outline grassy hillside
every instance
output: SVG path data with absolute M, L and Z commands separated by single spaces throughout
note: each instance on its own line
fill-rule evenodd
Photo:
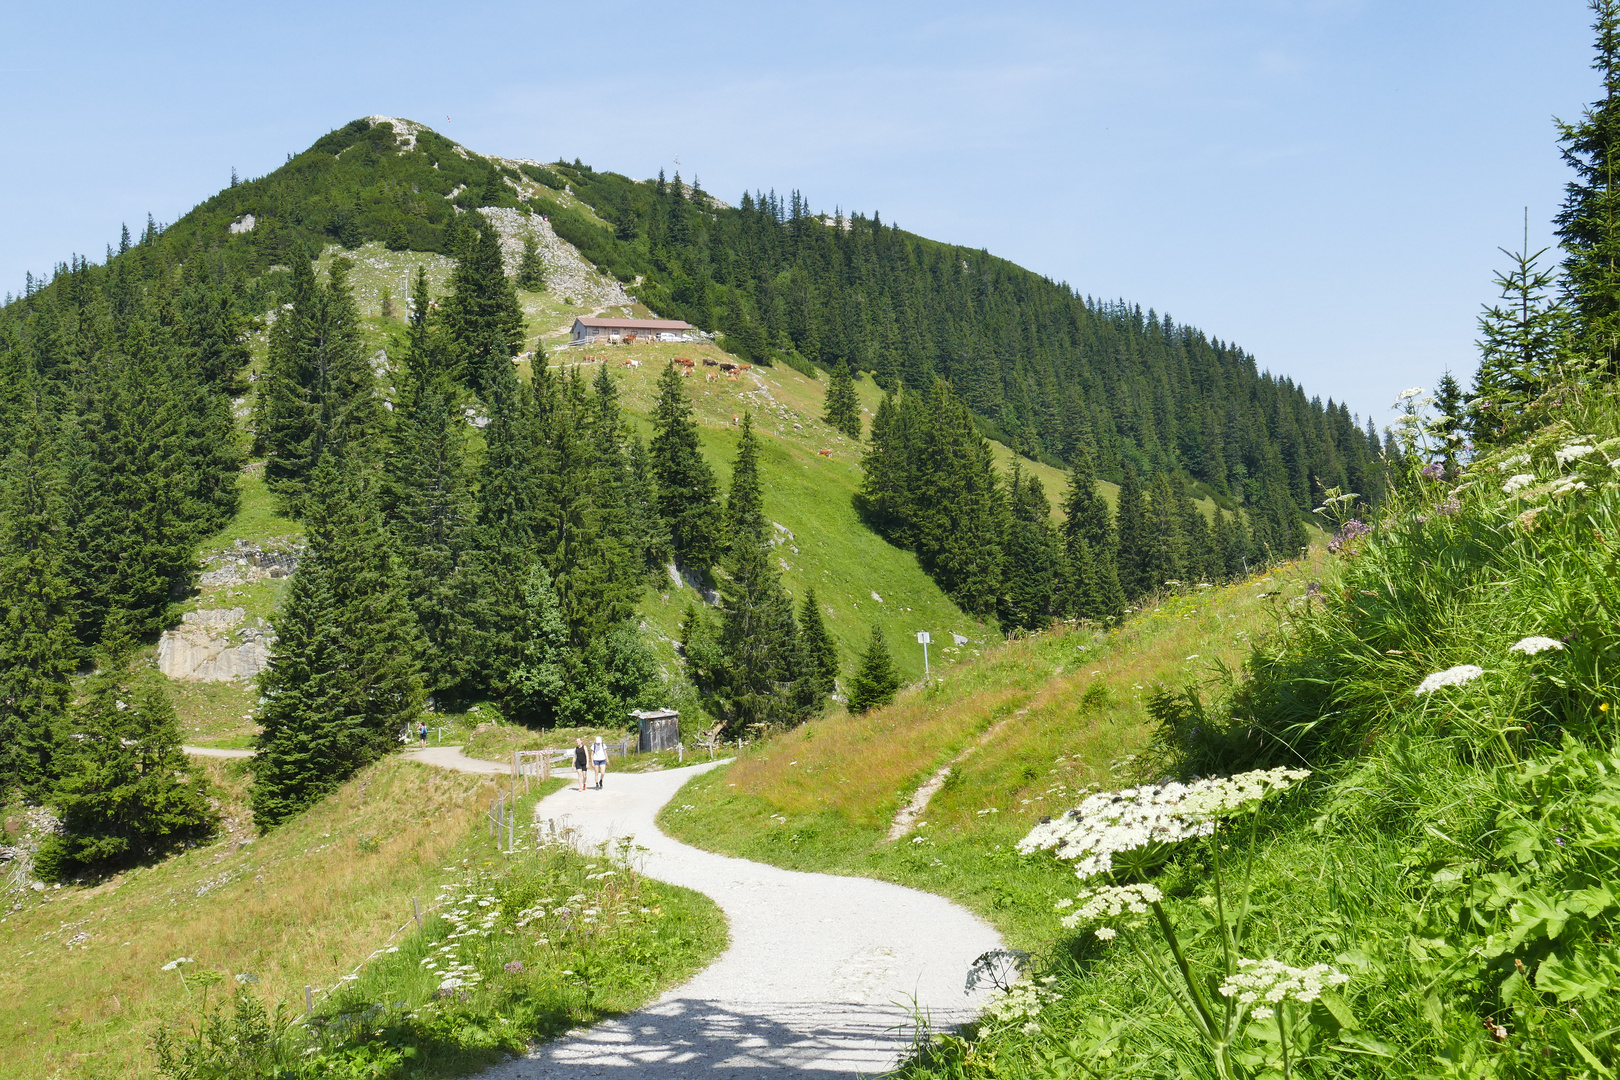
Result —
M 1310 577 L 1323 571 L 1320 556 L 1244 583 L 1165 598 L 1117 630 L 1101 633 L 1065 628 L 996 647 L 902 693 L 894 706 L 855 716 L 840 712 L 748 748 L 734 765 L 693 780 L 660 819 L 666 831 L 698 846 L 795 868 L 872 875 L 952 896 L 997 924 L 1013 944 L 1026 949 L 1051 948 L 1058 937 L 1050 905 L 1073 881 L 1061 868 L 1033 866 L 1010 850 L 1037 819 L 1064 808 L 1080 793 L 1142 772 L 1139 755 L 1149 753 L 1152 728 L 1145 702 L 1158 684 L 1206 680 L 1239 663 L 1253 643 L 1302 606 Z M 947 765 L 951 772 L 913 828 L 897 842 L 887 839 L 892 822 L 919 787 Z
M 392 942 L 414 956 L 447 931 L 429 914 L 426 937 L 400 929 L 412 919 L 412 899 L 430 913 L 443 890 L 474 872 L 506 874 L 508 865 L 496 852 L 481 819 L 497 789 L 493 781 L 394 759 L 378 762 L 306 814 L 260 838 L 249 828 L 241 763 L 202 759 L 201 763 L 217 787 L 228 826 L 219 839 L 153 866 L 121 873 L 91 888 L 67 887 L 18 894 L 0 921 L 0 1077 L 127 1077 L 152 1075 L 151 1040 L 161 1025 L 189 1027 L 200 1005 L 199 992 L 163 966 L 181 956 L 196 961 L 188 970 L 252 975 L 248 986 L 273 1010 L 279 1004 L 302 1014 L 305 985 L 317 987 L 316 1005 L 368 956 Z M 630 1008 L 707 961 L 724 941 L 723 922 L 709 901 L 673 888 L 648 885 L 685 922 L 661 968 L 628 979 L 594 1008 Z M 391 994 L 419 1003 L 429 1000 L 433 986 L 412 987 L 395 976 Z M 596 1014 L 561 1017 L 565 1027 Z M 361 988 L 375 980 L 362 968 Z M 489 1050 L 466 1061 L 490 1060 Z
M 1250 587 L 1221 590 L 1184 612 L 1169 605 L 1100 641 L 1062 632 L 1008 645 L 867 717 L 835 716 L 779 737 L 686 787 L 663 821 L 689 842 L 773 862 L 882 876 L 957 897 L 1000 925 L 1052 983 L 1010 997 L 964 1037 L 942 1039 L 903 1071 L 929 1077 L 1137 1076 L 1610 1077 L 1620 1052 L 1620 903 L 1614 899 L 1620 796 L 1620 591 L 1620 393 L 1592 388 L 1566 394 L 1551 423 L 1527 443 L 1489 454 L 1449 480 L 1411 474 L 1372 534 Z M 1212 840 L 1170 838 L 1083 882 L 1051 851 L 1016 848 L 1036 822 L 1102 791 L 1167 776 L 1223 775 L 1281 766 L 1310 770 L 1308 782 L 1256 808 L 1252 789 Z M 897 808 L 944 762 L 954 769 L 910 834 L 891 842 L 885 832 Z M 1090 845 L 1122 803 L 1114 798 L 1063 829 Z M 1219 996 L 1214 987 L 1239 975 L 1278 988 L 1274 997 Z M 1085 902 L 1128 885 L 1139 913 Z M 1197 813 L 1176 789 L 1164 789 L 1156 813 Z M 1149 718 L 1139 698 L 1162 683 Z

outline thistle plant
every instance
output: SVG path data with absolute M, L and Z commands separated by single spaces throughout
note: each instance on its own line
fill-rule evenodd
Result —
M 1089 926 L 1099 942 L 1125 941 L 1158 986 L 1171 998 L 1207 1052 L 1218 1078 L 1244 1076 L 1245 1065 L 1232 1052 L 1258 1025 L 1280 1045 L 1282 1076 L 1291 1077 L 1305 1038 L 1294 1009 L 1316 1002 L 1325 988 L 1348 982 L 1348 977 L 1323 964 L 1298 969 L 1271 958 L 1257 959 L 1241 955 L 1250 913 L 1250 885 L 1261 802 L 1309 777 L 1306 770 L 1279 768 L 1193 782 L 1150 785 L 1090 796 L 1078 807 L 1033 829 L 1018 846 L 1025 853 L 1045 849 L 1073 863 L 1081 880 L 1106 879 L 1057 904 L 1067 928 Z M 1202 974 L 1196 970 L 1160 889 L 1152 883 L 1119 879 L 1142 876 L 1168 858 L 1176 844 L 1210 837 L 1212 902 L 1219 943 L 1219 970 Z M 1236 888 L 1229 882 L 1220 835 L 1236 819 L 1248 816 L 1248 850 Z M 1156 928 L 1163 948 L 1156 944 L 1150 928 Z

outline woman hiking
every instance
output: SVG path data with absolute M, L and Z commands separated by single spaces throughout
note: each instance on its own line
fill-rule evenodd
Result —
M 587 769 L 588 767 L 587 754 L 583 738 L 577 738 L 574 753 L 574 766 L 579 778 L 579 790 L 583 792 L 586 788 Z

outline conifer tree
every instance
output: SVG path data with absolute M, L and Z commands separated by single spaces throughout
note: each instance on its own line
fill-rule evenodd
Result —
M 477 592 L 466 561 L 475 506 L 466 458 L 466 424 L 459 404 L 458 389 L 444 356 L 442 338 L 430 325 L 425 276 L 419 269 L 415 286 L 393 435 L 386 463 L 390 530 L 399 555 L 403 587 L 423 640 L 422 671 L 427 688 L 439 692 L 463 685 L 474 677 L 470 642 Z
M 839 663 L 836 647 L 827 629 L 820 610 L 814 587 L 807 589 L 799 610 L 798 625 L 807 665 L 815 680 L 818 700 L 836 692 Z
M 1070 476 L 1063 530 L 1064 560 L 1062 612 L 1073 617 L 1107 624 L 1116 621 L 1123 613 L 1124 595 L 1119 582 L 1116 560 L 1117 539 L 1109 509 L 1097 488 L 1090 454 L 1082 448 L 1076 455 Z
M 515 281 L 517 286 L 532 292 L 544 291 L 546 284 L 546 269 L 535 242 L 531 235 L 524 238 L 524 249 L 517 270 Z
M 1436 386 L 1435 405 L 1437 416 L 1432 430 L 1438 442 L 1439 458 L 1448 477 L 1455 477 L 1458 467 L 1458 458 L 1465 437 L 1466 407 L 1462 390 L 1456 379 L 1447 368 Z
M 764 513 L 757 441 L 753 435 L 751 415 L 745 412 L 726 507 L 729 544 L 719 581 L 721 616 L 719 640 L 726 666 L 713 687 L 719 713 L 735 733 L 757 724 L 789 725 L 805 718 L 818 700 L 816 673 L 808 668 L 794 617 L 791 599 L 782 585 L 779 572 L 773 561 L 768 522 Z
M 1003 545 L 1005 565 L 999 615 L 1003 626 L 1027 630 L 1046 629 L 1051 623 L 1057 568 L 1057 543 L 1050 519 L 1050 508 L 1038 476 L 1023 476 L 1021 465 L 1015 460 L 1009 493 L 1006 538 Z
M 515 650 L 514 662 L 500 701 L 503 713 L 509 717 L 546 724 L 555 723 L 568 690 L 569 672 L 569 634 L 550 577 L 543 564 L 536 562 L 529 567 L 523 587 L 522 602 L 512 634 Z
M 1182 581 L 1188 571 L 1185 520 L 1178 494 L 1169 475 L 1161 472 L 1155 477 L 1147 498 L 1147 517 L 1150 539 L 1145 567 L 1149 577 L 1148 591 L 1159 589 L 1173 581 Z
M 918 460 L 933 464 L 927 471 L 918 470 L 913 515 L 918 556 L 953 600 L 967 613 L 983 618 L 994 614 L 1003 570 L 1004 503 L 988 441 L 978 432 L 968 407 L 956 398 L 948 384 L 938 380 L 930 392 L 920 438 Z
M 1620 0 L 1590 0 L 1596 37 L 1592 67 L 1600 73 L 1603 97 L 1585 110 L 1579 122 L 1558 124 L 1564 162 L 1574 171 L 1576 179 L 1567 184 L 1565 202 L 1555 220 L 1564 252 L 1563 285 L 1576 326 L 1575 346 L 1581 365 L 1610 379 L 1620 374 L 1620 177 L 1615 176 L 1620 167 Z
M 205 779 L 193 774 L 181 741 L 176 716 L 159 676 L 154 671 L 130 672 L 130 641 L 122 625 L 111 629 L 98 674 L 93 677 L 81 705 L 71 717 L 74 738 L 66 741 L 62 777 L 53 795 L 64 830 L 46 839 L 36 863 L 42 876 L 60 878 L 83 871 L 103 872 L 162 854 L 181 843 L 205 837 L 215 829 L 219 817 L 209 804 Z
M 1126 602 L 1133 602 L 1156 588 L 1152 558 L 1153 533 L 1148 514 L 1147 500 L 1135 471 L 1127 466 L 1120 488 L 1116 509 L 1116 528 L 1118 540 L 1118 577 Z
M 364 355 L 358 310 L 347 281 L 347 259 L 333 259 L 327 286 L 320 285 L 306 259 L 294 259 L 291 308 L 282 312 L 272 328 L 259 409 L 259 433 L 266 451 L 265 480 L 295 514 L 302 514 L 301 504 L 315 466 L 326 455 L 364 454 L 380 431 L 383 413 L 372 370 Z
M 874 624 L 869 642 L 852 678 L 849 696 L 849 708 L 852 713 L 861 713 L 892 703 L 902 684 L 899 673 L 890 654 L 881 627 Z
M 523 325 L 522 316 L 511 281 L 505 275 L 498 234 L 479 216 L 470 228 L 451 277 L 450 292 L 442 304 L 442 316 L 451 357 L 461 375 L 480 396 L 487 396 L 496 371 L 511 368 L 511 359 L 520 350 Z
M 12 448 L 0 473 L 0 596 L 7 598 L 0 620 L 0 793 L 19 788 L 26 797 L 42 799 L 57 774 L 58 726 L 67 708 L 76 644 L 72 636 L 69 609 L 70 586 L 63 573 L 59 495 L 49 442 L 37 404 L 14 430 Z
M 247 321 L 235 306 L 236 291 L 223 282 L 215 282 L 200 250 L 195 250 L 184 264 L 179 326 L 187 369 L 207 387 L 230 394 L 240 389 L 240 375 L 251 359 L 246 337 Z
M 832 368 L 825 400 L 824 420 L 836 430 L 853 439 L 861 439 L 862 425 L 859 410 L 859 401 L 857 397 L 851 372 L 847 364 L 835 363 Z
M 398 745 L 400 735 L 420 713 L 423 697 L 418 665 L 420 640 L 371 497 L 352 469 L 343 475 L 328 457 L 317 466 L 306 503 L 307 549 L 274 622 L 277 638 L 268 667 L 259 680 L 263 698 L 250 797 L 257 825 L 266 831 L 314 803 L 362 768 Z
M 1499 302 L 1485 309 L 1479 318 L 1481 362 L 1475 378 L 1474 399 L 1470 404 L 1469 425 L 1476 440 L 1502 445 L 1518 438 L 1537 421 L 1529 409 L 1550 384 L 1571 325 L 1565 299 L 1549 295 L 1558 278 L 1555 270 L 1538 266 L 1547 249 L 1529 253 L 1527 216 L 1525 242 L 1517 254 L 1501 249 L 1513 265 L 1493 279 L 1499 290 Z
M 659 494 L 659 510 L 668 527 L 676 562 L 702 573 L 717 561 L 722 548 L 723 528 L 717 481 L 699 449 L 697 429 L 682 381 L 671 364 L 660 376 L 653 420 L 655 431 L 650 448 Z
M 628 450 L 627 529 L 634 550 L 640 553 L 640 564 L 646 575 L 662 589 L 670 582 L 665 568 L 673 557 L 668 526 L 659 511 L 659 497 L 657 480 L 650 452 L 638 432 L 632 432 Z

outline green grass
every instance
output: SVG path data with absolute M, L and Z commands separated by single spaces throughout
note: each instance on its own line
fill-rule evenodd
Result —
M 1259 766 L 1307 766 L 1315 775 L 1260 816 L 1252 866 L 1244 833 L 1178 844 L 1159 868 L 1118 872 L 1112 883 L 1154 883 L 1193 973 L 1230 973 L 1210 881 L 1219 855 L 1231 889 L 1249 885 L 1253 914 L 1232 953 L 1304 967 L 1323 962 L 1351 977 L 1345 987 L 1289 1012 L 1293 1076 L 1609 1077 L 1620 1052 L 1620 904 L 1612 900 L 1620 825 L 1620 494 L 1620 401 L 1611 390 L 1570 396 L 1554 424 L 1529 443 L 1475 462 L 1459 484 L 1410 477 L 1372 534 L 1308 573 L 1318 581 L 1306 597 L 1293 585 L 1261 602 L 1275 611 L 1271 624 L 1212 609 L 1181 620 L 1187 657 L 1220 658 L 1214 671 L 1149 658 L 1153 635 L 1096 648 L 1083 666 L 1117 664 L 1165 686 L 1132 738 L 1083 722 L 1087 693 L 1054 666 L 1068 633 L 1011 645 L 950 673 L 959 694 L 916 692 L 864 722 L 833 717 L 748 752 L 732 767 L 689 783 L 662 818 L 667 830 L 704 846 L 787 865 L 880 876 L 955 897 L 995 921 L 1012 943 L 1031 949 L 1060 996 L 1030 1021 L 989 1018 L 962 1037 L 940 1038 L 901 1071 L 918 1077 L 1217 1076 L 1214 1053 L 1180 1014 L 1170 988 L 1181 984 L 1154 923 L 1106 944 L 1089 932 L 1096 922 L 1063 929 L 1052 904 L 1082 887 L 1057 858 L 1011 853 L 1034 815 L 1014 816 L 1044 788 L 1043 811 L 1077 803 L 1084 792 L 1166 774 L 1227 774 Z M 883 840 L 883 821 L 933 765 L 953 758 L 963 766 L 930 806 L 916 844 Z M 1283 1075 L 1279 1022 L 1253 1016 L 1238 1027 L 1228 1075 Z M 1465 663 L 1481 670 L 1473 679 L 1419 696 L 1425 676 Z M 1557 642 L 1531 657 L 1511 646 L 1536 634 Z M 1537 477 L 1514 497 L 1502 492 L 1503 479 L 1519 472 Z M 1557 459 L 1572 445 L 1606 448 Z

